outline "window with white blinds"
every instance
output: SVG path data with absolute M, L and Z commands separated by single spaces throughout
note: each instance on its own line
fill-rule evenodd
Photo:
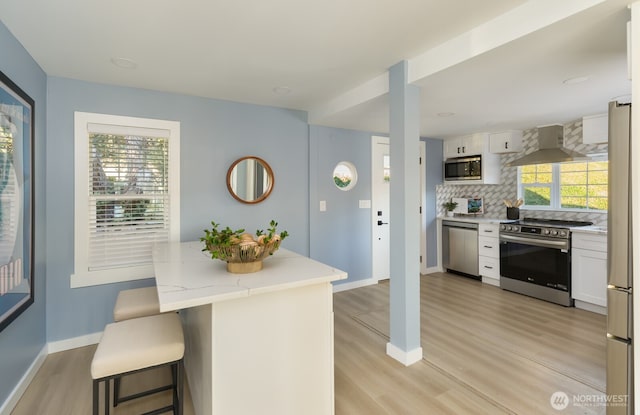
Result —
M 75 273 L 72 277 L 72 286 L 85 286 L 127 280 L 153 277 L 151 251 L 154 243 L 179 239 L 179 153 L 179 123 L 167 121 L 84 113 L 76 113 L 76 201 L 76 226 Z

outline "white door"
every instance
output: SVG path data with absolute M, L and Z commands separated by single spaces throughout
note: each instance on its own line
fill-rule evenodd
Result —
M 377 281 L 390 278 L 390 250 L 389 197 L 390 175 L 389 138 L 374 136 L 372 148 L 372 249 L 373 264 L 372 278 Z
M 389 221 L 390 191 L 390 175 L 389 138 L 374 136 L 372 150 L 372 240 L 372 278 L 377 281 L 390 278 L 390 225 Z M 426 193 L 424 188 L 426 169 L 423 162 L 425 154 L 425 143 L 420 141 L 420 171 L 419 189 L 417 193 L 416 208 L 420 210 L 421 223 L 420 236 L 420 249 L 421 273 L 426 271 L 426 225 L 424 207 Z

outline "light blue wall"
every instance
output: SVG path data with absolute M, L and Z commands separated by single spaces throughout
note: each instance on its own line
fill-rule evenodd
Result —
M 349 279 L 334 284 L 351 282 L 370 278 L 372 273 L 370 209 L 359 209 L 359 200 L 371 200 L 371 138 L 376 133 L 310 125 L 310 153 L 309 157 L 310 185 L 310 257 L 332 265 L 349 273 Z M 426 196 L 425 219 L 427 223 L 427 267 L 437 267 L 437 226 L 436 185 L 442 183 L 442 141 L 437 139 L 421 138 L 426 144 L 425 160 L 426 164 Z M 339 161 L 350 161 L 356 165 L 358 172 L 358 185 L 352 190 L 346 193 L 336 188 L 332 180 L 333 169 Z M 319 212 L 319 203 L 322 199 L 327 202 L 327 212 Z
M 79 111 L 176 120 L 181 122 L 181 240 L 196 240 L 212 219 L 235 228 L 265 228 L 270 219 L 276 219 L 291 235 L 282 246 L 343 269 L 349 273 L 349 282 L 371 277 L 371 242 L 370 209 L 359 209 L 358 201 L 371 199 L 371 133 L 308 125 L 304 112 L 200 98 L 138 89 L 116 87 L 47 76 L 0 22 L 0 69 L 25 90 L 36 101 L 35 186 L 35 303 L 0 334 L 0 405 L 5 401 L 46 343 L 99 332 L 112 319 L 112 309 L 118 290 L 153 284 L 152 280 L 70 289 L 69 277 L 73 272 L 74 186 L 73 151 L 73 111 Z M 240 204 L 228 194 L 225 183 L 226 169 L 235 159 L 246 155 L 256 155 L 270 163 L 275 175 L 275 190 L 266 201 L 256 206 Z M 427 139 L 427 200 L 435 199 L 435 184 L 441 182 L 441 141 Z M 332 172 L 336 164 L 344 160 L 356 164 L 359 177 L 357 186 L 349 192 L 340 191 L 333 185 Z M 428 266 L 435 265 L 435 229 L 428 225 Z M 319 200 L 327 201 L 327 212 L 319 212 Z M 430 155 L 436 161 L 430 166 Z
M 443 183 L 443 166 L 442 162 L 443 146 L 443 141 L 438 139 L 424 138 L 420 139 L 425 142 L 426 181 L 426 203 L 425 218 L 427 225 L 427 255 L 427 267 L 437 267 L 437 206 L 436 185 Z
M 0 408 L 16 386 L 21 378 L 45 345 L 46 339 L 45 313 L 46 303 L 45 262 L 46 258 L 45 243 L 45 211 L 46 205 L 44 179 L 45 175 L 45 167 L 46 127 L 45 123 L 46 105 L 46 75 L 42 70 L 0 21 L 0 70 L 6 75 L 35 101 L 35 143 L 34 147 L 35 163 L 35 177 L 34 181 L 35 197 L 35 241 L 34 294 L 35 302 L 7 327 L 0 334 Z
M 349 278 L 336 284 L 371 278 L 372 273 L 371 242 L 371 209 L 359 209 L 359 200 L 371 200 L 371 140 L 372 133 L 310 125 L 310 143 L 309 166 L 310 182 L 310 254 L 312 258 L 348 272 Z M 358 179 L 356 186 L 348 191 L 338 190 L 333 181 L 333 170 L 340 161 L 347 161 L 353 163 L 357 169 Z M 326 201 L 327 209 L 324 213 L 319 211 L 319 204 L 321 200 Z
M 152 280 L 70 289 L 69 277 L 73 272 L 73 200 L 74 182 L 73 155 L 73 113 L 79 111 L 174 120 L 181 122 L 181 240 L 197 240 L 212 220 L 234 228 L 265 229 L 272 218 L 280 223 L 279 229 L 288 231 L 291 236 L 283 242 L 284 247 L 305 255 L 309 254 L 309 227 L 308 130 L 307 118 L 304 112 L 128 88 L 116 87 L 52 77 L 48 81 L 48 137 L 50 144 L 47 149 L 47 228 L 48 268 L 47 315 L 48 341 L 62 340 L 100 331 L 110 319 L 117 292 L 122 289 L 152 284 Z M 242 205 L 229 195 L 225 184 L 227 168 L 237 159 L 247 155 L 259 156 L 270 164 L 275 174 L 275 188 L 267 200 L 257 205 Z

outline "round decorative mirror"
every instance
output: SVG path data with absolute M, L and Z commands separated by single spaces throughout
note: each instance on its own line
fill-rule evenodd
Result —
M 333 179 L 334 183 L 338 189 L 345 191 L 352 189 L 357 183 L 357 171 L 355 166 L 351 163 L 347 161 L 340 161 L 335 167 L 333 173 Z
M 273 189 L 274 181 L 274 176 L 270 165 L 260 158 L 252 156 L 248 156 L 236 160 L 230 167 L 227 173 L 227 186 L 230 193 L 235 199 L 243 203 L 251 204 L 258 203 L 267 198 Z

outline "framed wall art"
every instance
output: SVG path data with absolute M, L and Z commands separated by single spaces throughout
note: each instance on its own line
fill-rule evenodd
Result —
M 2 72 L 0 72 L 0 332 L 4 329 L 34 302 L 34 273 L 33 269 L 34 215 L 33 205 L 34 191 L 33 177 L 34 101 Z

